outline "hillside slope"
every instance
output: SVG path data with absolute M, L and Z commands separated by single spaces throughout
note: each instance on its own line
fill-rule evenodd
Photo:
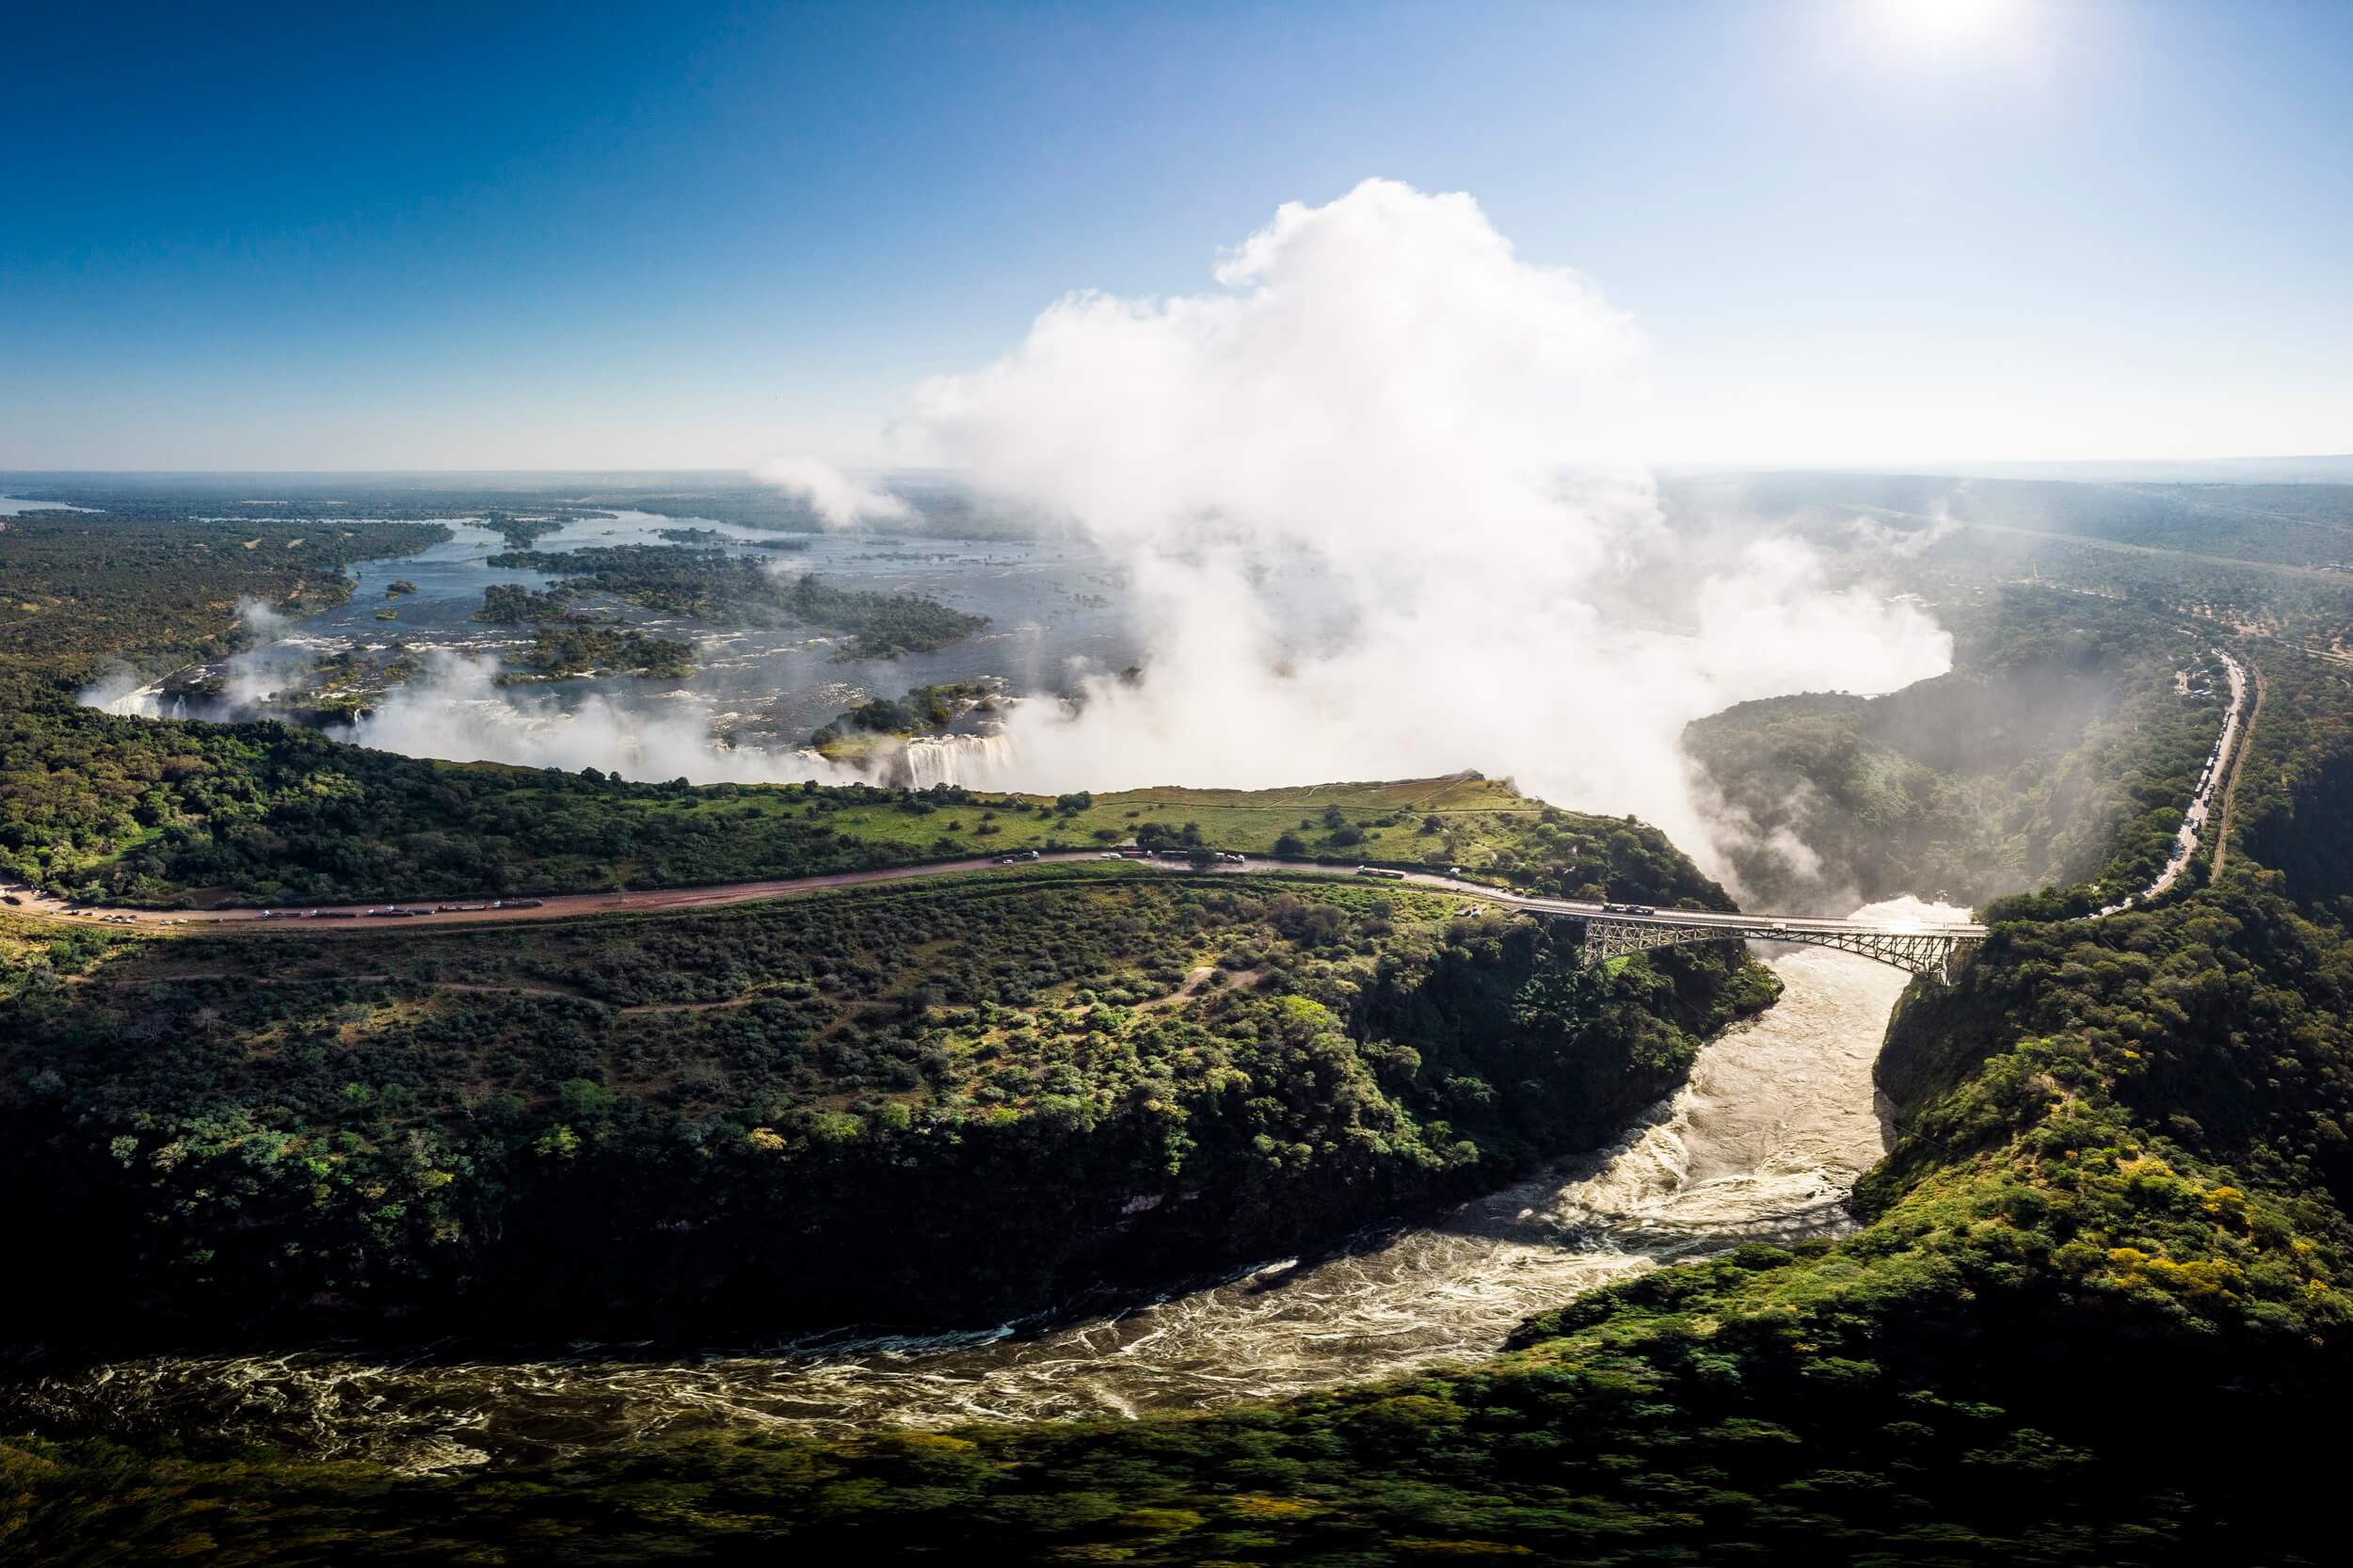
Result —
M 1865 1183 L 1859 1233 L 1791 1251 L 1753 1245 L 1708 1264 L 1660 1271 L 1528 1323 L 1512 1352 L 1485 1365 L 1199 1418 L 888 1434 L 846 1444 L 741 1436 L 669 1444 L 482 1477 L 412 1480 L 361 1465 L 146 1458 L 100 1443 L 20 1442 L 8 1465 L 21 1535 L 64 1561 L 102 1561 L 123 1540 L 156 1549 L 198 1539 L 222 1563 L 521 1553 L 535 1560 L 753 1562 L 783 1550 L 818 1560 L 934 1552 L 1053 1561 L 1409 1563 L 1481 1555 L 1584 1563 L 2294 1564 L 2342 1557 L 2336 1456 L 2325 1425 L 2353 1384 L 2347 1116 L 2353 1116 L 2353 937 L 2329 916 L 2345 895 L 2346 814 L 2316 794 L 2353 744 L 2353 686 L 2317 663 L 2259 653 L 2270 688 L 2233 854 L 2219 885 L 2117 920 L 2006 923 L 1949 992 L 1918 986 L 1894 1021 L 1881 1072 L 1900 1121 L 1895 1152 Z M 2274 814 L 2294 808 L 2306 853 L 2293 875 L 2256 857 Z
M 1756 905 L 1841 916 L 1858 904 L 1909 893 L 1973 904 L 2057 883 L 2089 909 L 2146 883 L 2159 871 L 2227 708 L 2228 691 L 2205 645 L 2134 608 L 2058 591 L 2010 587 L 1984 620 L 1965 623 L 1953 672 L 1877 698 L 1821 693 L 1746 702 L 1688 726 L 1682 744 L 1720 805 L 1718 846 Z

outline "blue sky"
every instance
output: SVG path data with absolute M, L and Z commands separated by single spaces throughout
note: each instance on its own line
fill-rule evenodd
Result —
M 1205 292 L 1214 260 L 1289 200 L 1329 201 L 1369 175 L 1474 195 L 1529 261 L 1577 268 L 1639 323 L 1670 459 L 1781 463 L 2353 451 L 2353 7 L 1983 0 L 1798 0 L 1781 5 L 867 7 L 544 6 L 15 8 L 0 99 L 0 468 L 740 467 L 780 450 L 861 460 L 920 377 L 986 361 L 1064 291 Z

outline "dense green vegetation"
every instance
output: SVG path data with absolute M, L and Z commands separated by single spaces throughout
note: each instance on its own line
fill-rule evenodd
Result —
M 533 644 L 510 656 L 527 679 L 555 679 L 597 672 L 675 679 L 692 676 L 696 664 L 695 645 L 687 641 L 651 636 L 632 628 L 618 628 L 576 618 L 538 624 Z M 503 681 L 518 678 L 510 674 L 502 676 Z
M 779 1329 L 856 1320 L 994 1320 L 1107 1280 L 1141 1283 L 1335 1238 L 1402 1205 L 1487 1189 L 1538 1159 L 1601 1141 L 1677 1080 L 1701 1035 L 1772 996 L 1770 976 L 1723 950 L 1676 952 L 1606 973 L 1577 967 L 1574 938 L 1439 894 L 1346 884 L 1189 881 L 1128 868 L 807 900 L 706 915 L 598 920 L 517 930 L 56 941 L 17 920 L 0 1027 L 0 1190 L 42 1189 L 40 1246 L 114 1237 L 57 1288 L 9 1302 L 1 1340 L 290 1321 L 569 1334 Z
M 2353 929 L 2353 665 L 2281 652 L 2259 660 L 2261 708 L 2240 765 L 2233 808 L 2233 840 L 2260 863 L 2277 869 L 2288 891 L 2301 903 Z
M 606 593 L 665 613 L 743 624 L 780 624 L 784 619 L 779 584 L 759 562 L 716 549 L 672 544 L 587 546 L 569 551 L 514 551 L 489 556 L 488 566 L 558 574 L 557 591 Z
M 559 591 L 541 592 L 511 584 L 492 584 L 485 588 L 483 608 L 472 618 L 488 623 L 516 625 L 565 619 L 571 612 L 571 595 Z
M 869 787 L 633 784 L 596 774 L 434 762 L 343 745 L 313 730 L 277 723 L 210 727 L 116 718 L 61 703 L 0 716 L 0 873 L 96 901 L 184 904 L 200 890 L 249 903 L 320 902 L 676 886 L 836 872 L 1032 848 L 1080 848 L 1125 840 L 1156 824 L 1239 853 L 1461 865 L 1537 890 L 1572 893 L 1645 886 L 1712 906 L 1723 897 L 1648 825 L 1556 811 L 1478 778 L 1258 792 L 1152 791 L 1094 796 L 1081 811 L 1026 797 L 984 797 L 944 786 L 920 793 Z
M 234 649 L 238 604 L 254 601 L 287 614 L 310 614 L 345 601 L 351 587 L 341 569 L 351 562 L 410 552 L 449 537 L 446 529 L 435 524 L 344 524 L 188 520 L 156 523 L 85 514 L 37 513 L 15 519 L 0 534 L 0 659 L 7 660 L 10 703 L 22 703 L 38 685 L 74 684 L 90 678 L 112 657 L 152 673 Z
M 924 597 L 839 589 L 811 574 L 793 580 L 787 601 L 793 616 L 808 623 L 850 633 L 856 640 L 853 651 L 858 657 L 890 657 L 900 653 L 929 651 L 984 629 L 988 619 L 952 610 Z
M 911 689 L 900 699 L 876 697 L 840 713 L 810 734 L 809 744 L 831 760 L 854 759 L 872 751 L 875 738 L 945 733 L 955 721 L 976 711 L 993 714 L 996 701 L 1003 693 L 1003 682 L 994 680 L 936 684 Z
M 1683 742 L 1739 825 L 1725 846 L 1743 884 L 1761 904 L 1842 914 L 1860 901 L 1944 888 L 1955 902 L 1972 904 L 2056 883 L 2075 909 L 2094 908 L 2149 882 L 2162 868 L 2228 706 L 2229 686 L 2205 643 L 2140 610 L 2065 592 L 2011 586 L 1985 615 L 1962 617 L 1954 672 L 1873 700 L 1837 693 L 1745 702 L 1689 727 Z M 2189 693 L 2176 691 L 2181 672 L 2193 678 Z
M 594 590 L 659 611 L 728 624 L 773 625 L 802 623 L 849 634 L 855 639 L 854 656 L 880 658 L 940 648 L 984 628 L 986 617 L 965 615 L 927 598 L 839 589 L 809 574 L 780 581 L 762 562 L 717 549 L 668 544 L 587 547 L 568 552 L 511 552 L 489 557 L 488 565 L 562 574 L 552 591 L 571 596 Z
M 672 527 L 657 530 L 659 536 L 673 543 L 688 545 L 709 546 L 722 543 L 728 537 L 716 529 L 691 527 Z M 766 550 L 788 552 L 805 552 L 808 548 L 807 540 L 788 537 L 770 537 L 737 541 Z
M 279 1457 L 191 1434 L 141 1450 L 52 1435 L 0 1444 L 0 1538 L 35 1561 L 737 1561 L 892 1560 L 1366 1564 L 1497 1555 L 1580 1563 L 2323 1564 L 2344 1555 L 2327 1418 L 2348 1390 L 2353 1253 L 2353 671 L 2250 638 L 2265 697 L 2236 787 L 2229 860 L 2153 908 L 2087 921 L 2079 890 L 2015 899 L 1956 985 L 1908 992 L 1880 1064 L 1898 1137 L 1859 1192 L 1853 1235 L 1657 1272 L 1529 1322 L 1507 1353 L 1474 1366 L 1210 1416 L 807 1440 L 753 1430 L 431 1477 Z M 1235 1237 L 1317 1233 L 1384 1206 L 1487 1182 L 1662 1073 L 1756 987 L 1707 949 L 1589 972 L 1561 965 L 1551 933 L 1412 888 L 1144 879 L 1110 866 L 1006 887 L 963 884 L 680 918 L 461 932 L 166 939 L 0 920 L 0 1152 L 10 1191 L 40 1190 L 27 1256 L 73 1257 L 54 1293 L 11 1300 L 19 1320 L 233 1332 L 239 1305 L 300 1322 L 401 1320 L 425 1333 L 487 1297 L 609 1323 L 722 1320 L 745 1299 L 849 1315 L 845 1280 L 973 1279 L 970 1311 L 1089 1276 L 1138 1280 Z M 1245 794 L 1168 791 L 1024 802 L 881 791 L 706 791 L 299 751 L 296 732 L 110 722 L 34 704 L 17 756 L 68 759 L 15 797 L 180 811 L 182 874 L 454 877 L 483 861 L 437 858 L 430 832 L 496 846 L 496 864 L 541 879 L 714 863 L 732 849 L 785 861 L 1118 836 L 1482 868 L 1529 886 L 1707 904 L 1721 897 L 1641 826 L 1550 810 L 1478 778 Z M 2201 756 L 2217 715 L 2098 604 L 2041 617 L 2017 595 L 1965 631 L 1962 669 L 1891 708 L 1802 701 L 1729 728 L 1888 824 L 1912 872 L 1958 865 L 1940 821 L 2013 876 L 2129 874 L 2188 736 Z M 2045 792 L 2030 821 L 1967 824 L 1946 796 L 1969 744 L 2006 757 L 2003 787 Z M 75 872 L 176 894 L 162 842 L 108 828 L 67 846 Z M 384 826 L 379 853 L 356 816 L 306 815 L 299 780 L 326 776 Z M 2108 559 L 2159 561 L 2174 605 L 2184 568 L 2113 541 L 2061 541 Z M 210 795 L 143 740 L 198 748 Z M 2048 723 L 2020 728 L 1998 698 L 2032 694 Z M 253 985 L 246 954 L 264 942 L 274 985 Z
M 319 656 L 264 705 L 271 711 L 285 714 L 289 722 L 312 723 L 349 718 L 370 707 L 381 694 L 412 679 L 419 667 L 416 659 L 396 642 L 385 650 L 344 648 Z M 189 691 L 216 692 L 223 683 L 216 678 L 187 683 Z
M 977 797 L 966 792 L 633 783 L 589 774 L 427 761 L 343 745 L 314 731 L 277 722 L 223 726 L 117 718 L 79 705 L 75 695 L 115 658 L 148 675 L 232 650 L 236 605 L 248 600 L 295 608 L 340 603 L 349 583 L 328 568 L 445 538 L 439 526 L 387 525 L 321 534 L 284 524 L 158 525 L 73 515 L 17 519 L 0 536 L 9 611 L 0 632 L 0 875 L 91 900 L 173 904 L 204 895 L 261 903 L 478 895 L 691 884 L 840 871 L 1005 851 L 1121 842 L 1155 826 L 1240 853 L 1461 866 L 1539 891 L 1657 888 L 1661 901 L 1723 902 L 1654 828 L 1555 810 L 1479 777 L 1251 792 L 1153 790 L 1093 797 L 1082 809 L 1032 797 Z M 337 693 L 376 677 L 352 665 L 321 675 Z
M 1881 1070 L 1899 1117 L 1897 1144 L 1859 1195 L 1865 1226 L 1848 1239 L 1787 1250 L 1759 1246 L 1610 1288 L 1526 1324 L 1512 1353 L 1484 1365 L 1203 1417 L 888 1434 L 844 1444 L 740 1433 L 432 1480 L 258 1456 L 147 1457 L 94 1441 L 21 1443 L 10 1469 L 23 1531 L 64 1560 L 98 1560 L 120 1541 L 206 1544 L 222 1562 L 514 1551 L 562 1561 L 887 1557 L 914 1550 L 1068 1561 L 1385 1563 L 1512 1553 L 1573 1562 L 2323 1563 L 2342 1555 L 2331 1452 L 2313 1424 L 2348 1391 L 2353 1176 L 2353 940 L 2325 915 L 2348 894 L 2346 811 L 2318 792 L 2346 754 L 2353 696 L 2328 667 L 2275 654 L 2234 853 L 2215 886 L 2123 918 L 2003 924 L 1951 990 L 1918 986 L 1897 1012 Z M 2263 865 L 2253 851 L 2287 808 L 2312 850 L 2295 873 Z
M 522 517 L 500 510 L 492 510 L 480 519 L 481 526 L 500 534 L 510 547 L 520 550 L 527 549 L 536 538 L 560 531 L 569 522 L 584 517 L 595 517 L 602 514 L 557 511 L 550 514 Z

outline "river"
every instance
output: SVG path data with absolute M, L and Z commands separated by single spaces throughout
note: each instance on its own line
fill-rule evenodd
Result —
M 166 1433 L 273 1441 L 311 1455 L 367 1457 L 418 1471 L 520 1460 L 678 1432 L 748 1428 L 839 1434 L 889 1423 L 915 1426 L 1193 1409 L 1352 1384 L 1492 1352 L 1519 1321 L 1617 1278 L 1746 1241 L 1832 1235 L 1847 1227 L 1846 1195 L 1885 1145 L 1870 1072 L 1904 974 L 1846 954 L 1797 948 L 1771 960 L 1786 989 L 1777 1006 L 1705 1047 L 1685 1087 L 1609 1151 L 1314 1261 L 1282 1260 L 1128 1311 L 1044 1327 L 914 1340 L 844 1337 L 680 1358 L 633 1348 L 584 1347 L 523 1359 L 378 1358 L 321 1349 L 277 1356 L 164 1357 L 119 1363 L 0 1394 L 13 1424 L 141 1437 Z

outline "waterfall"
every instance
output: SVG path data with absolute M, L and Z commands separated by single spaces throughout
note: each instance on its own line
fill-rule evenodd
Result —
M 174 720 L 184 720 L 186 716 L 186 707 L 184 696 L 175 696 L 168 716 Z
M 99 696 L 96 691 L 85 693 L 81 701 L 115 716 L 161 717 L 160 682 L 109 696 Z
M 996 734 L 913 738 L 906 743 L 891 771 L 906 788 L 924 789 L 936 784 L 988 789 L 1014 760 L 1015 749 L 1010 736 Z

